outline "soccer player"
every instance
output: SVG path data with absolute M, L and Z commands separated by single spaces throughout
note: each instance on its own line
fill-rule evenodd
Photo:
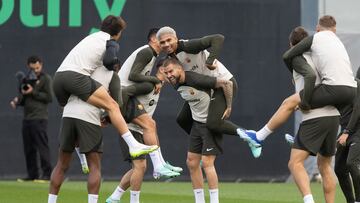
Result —
M 284 100 L 282 104 L 266 125 L 260 131 L 248 131 L 242 136 L 252 145 L 259 146 L 270 134 L 287 120 L 297 107 L 297 106 L 303 110 L 307 110 L 322 107 L 328 105 L 334 105 L 343 117 L 346 111 L 345 107 L 352 102 L 355 97 L 356 93 L 357 84 L 354 78 L 349 57 L 345 48 L 341 41 L 336 35 L 336 22 L 334 18 L 326 15 L 320 18 L 317 27 L 317 33 L 313 36 L 308 37 L 303 40 L 284 54 L 284 60 L 290 70 L 294 67 L 299 67 L 299 69 L 294 69 L 305 77 L 305 81 L 304 90 L 291 96 Z M 311 69 L 304 59 L 300 55 L 309 50 L 316 69 L 319 74 L 322 82 L 314 88 L 314 75 L 315 71 Z
M 122 196 L 129 187 L 131 187 L 130 194 L 130 203 L 139 203 L 139 198 L 141 186 L 146 168 L 146 161 L 145 156 L 141 156 L 133 160 L 129 155 L 127 147 L 123 140 L 120 140 L 121 144 L 122 153 L 125 161 L 129 161 L 132 165 L 132 169 L 126 172 L 121 179 L 119 185 L 115 189 L 113 193 L 107 198 L 106 203 L 119 203 Z M 166 178 L 172 178 L 180 175 L 180 172 L 183 170 L 177 172 L 165 167 L 167 164 L 162 157 L 160 149 L 150 153 L 150 157 L 152 161 L 154 168 L 154 172 L 153 174 L 155 178 L 165 177 Z M 151 118 L 156 108 L 159 98 L 159 94 L 154 94 L 154 89 L 152 92 L 146 95 L 140 95 L 136 96 L 136 101 L 140 102 L 142 106 L 143 112 Z M 133 122 L 128 124 L 129 128 L 137 140 L 144 143 L 143 128 Z M 131 97 L 128 103 L 130 103 L 134 100 Z M 132 108 L 128 104 L 128 110 Z M 161 78 L 161 74 L 157 77 Z
M 209 130 L 206 125 L 206 121 L 209 115 L 210 95 L 211 90 L 215 88 L 222 88 L 225 96 L 226 102 L 229 108 L 231 108 L 233 89 L 231 81 L 204 75 L 190 71 L 184 71 L 182 66 L 176 58 L 166 59 L 163 65 L 163 71 L 169 81 L 180 94 L 182 98 L 188 102 L 190 107 L 193 121 L 193 125 L 190 132 L 188 153 L 187 158 L 187 164 L 190 172 L 196 203 L 205 203 L 203 187 L 203 176 L 200 164 L 202 160 L 202 166 L 205 172 L 208 184 L 210 195 L 210 203 L 219 203 L 218 184 L 218 179 L 214 163 L 216 156 L 222 153 L 222 135 L 214 135 L 215 132 Z
M 333 106 L 325 106 L 325 107 L 313 109 L 302 113 L 302 120 L 296 137 L 292 146 L 290 158 L 288 165 L 301 194 L 302 194 L 304 203 L 314 203 L 310 187 L 310 181 L 303 162 L 310 156 L 317 156 L 318 160 L 319 171 L 323 179 L 323 186 L 325 199 L 327 203 L 333 203 L 335 198 L 335 181 L 331 164 L 331 159 L 335 152 L 336 138 L 339 122 L 339 111 Z M 309 35 L 308 34 L 303 27 L 296 27 L 291 33 L 289 39 L 291 46 L 294 46 Z M 293 77 L 295 84 L 296 92 L 300 92 L 304 87 L 304 77 L 296 71 L 299 68 L 292 64 L 293 72 Z M 313 70 L 315 70 L 315 66 L 312 60 L 309 51 L 302 56 L 307 62 Z M 317 73 L 315 84 L 320 84 L 320 77 Z
M 71 50 L 55 73 L 53 85 L 54 91 L 58 101 L 61 106 L 65 106 L 71 94 L 73 94 L 88 103 L 95 106 L 103 109 L 107 111 L 112 122 L 112 123 L 118 131 L 122 138 L 124 138 L 129 146 L 130 154 L 133 156 L 138 156 L 149 153 L 157 149 L 159 146 L 148 146 L 138 143 L 129 131 L 119 109 L 119 105 L 111 98 L 104 87 L 90 77 L 97 68 L 104 66 L 109 70 L 113 70 L 114 65 L 118 63 L 116 55 L 120 45 L 115 41 L 119 40 L 122 31 L 126 25 L 125 21 L 120 17 L 109 15 L 103 21 L 101 27 L 101 31 L 95 33 L 88 36 L 81 41 Z
M 213 76 L 225 80 L 231 81 L 233 85 L 233 93 L 235 94 L 237 90 L 237 84 L 235 79 L 233 76 L 217 58 L 225 37 L 219 34 L 206 36 L 198 39 L 184 40 L 178 40 L 175 30 L 170 27 L 162 27 L 157 33 L 157 37 L 159 41 L 161 49 L 167 53 L 171 57 L 178 59 L 183 65 L 184 71 L 190 71 L 210 76 Z M 216 134 L 240 135 L 243 130 L 239 126 L 226 119 L 230 117 L 231 111 L 230 104 L 227 104 L 225 99 L 223 90 L 220 88 L 214 88 L 213 98 L 210 103 L 207 122 L 206 123 L 207 127 Z M 177 119 L 177 123 L 189 134 L 192 128 L 193 121 L 191 118 L 191 113 L 189 105 L 186 101 L 183 107 L 179 113 Z M 249 145 L 254 157 L 258 158 L 261 154 L 261 147 Z
M 62 125 L 60 133 L 60 145 L 57 163 L 51 175 L 48 203 L 56 203 L 59 191 L 64 179 L 65 174 L 70 165 L 72 154 L 76 145 L 80 147 L 80 152 L 85 154 L 89 164 L 88 187 L 88 203 L 96 203 L 98 199 L 98 195 L 101 179 L 101 166 L 102 142 L 101 125 L 100 121 L 101 111 L 100 109 L 84 101 L 75 95 L 71 95 L 68 100 L 64 108 L 63 115 Z M 93 80 L 98 82 L 106 91 L 109 90 L 113 98 L 117 101 L 119 100 L 120 88 L 120 83 L 118 75 L 114 71 L 109 71 L 104 67 L 100 67 L 95 70 L 91 76 Z
M 158 139 L 156 126 L 156 122 L 152 118 L 153 111 L 155 111 L 159 97 L 159 93 L 164 79 L 160 79 L 156 76 L 150 74 L 154 69 L 156 57 L 160 51 L 159 43 L 156 38 L 157 28 L 149 30 L 148 37 L 148 44 L 141 47 L 134 51 L 126 60 L 123 64 L 119 72 L 119 75 L 123 92 L 124 104 L 125 106 L 127 102 L 127 97 L 131 97 L 132 99 L 137 100 L 144 106 L 147 113 L 135 116 L 133 120 L 129 120 L 127 121 L 138 125 L 143 129 L 142 131 L 145 143 L 149 145 L 160 145 Z M 162 176 L 168 178 L 171 177 L 178 176 L 182 170 L 180 167 L 176 167 L 164 161 L 160 148 L 150 153 L 150 155 L 154 168 L 153 175 L 156 180 Z M 123 107 L 123 111 L 130 112 L 130 111 Z

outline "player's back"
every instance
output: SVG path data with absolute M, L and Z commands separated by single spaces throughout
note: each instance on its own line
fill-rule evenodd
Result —
M 315 34 L 312 42 L 311 51 L 312 59 L 320 75 L 323 84 L 332 85 L 343 85 L 347 86 L 356 87 L 357 86 L 354 78 L 349 57 L 345 48 L 343 44 L 333 31 L 322 31 Z

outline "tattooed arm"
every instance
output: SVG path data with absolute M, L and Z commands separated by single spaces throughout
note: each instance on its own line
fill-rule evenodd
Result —
M 222 88 L 224 93 L 226 104 L 227 107 L 222 117 L 222 119 L 226 119 L 230 116 L 232 107 L 233 91 L 233 85 L 232 81 L 227 80 L 217 79 L 216 84 L 216 88 Z

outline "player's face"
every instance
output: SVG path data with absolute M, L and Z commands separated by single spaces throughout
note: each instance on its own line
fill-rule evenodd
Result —
M 178 40 L 176 36 L 172 34 L 164 34 L 160 36 L 159 41 L 160 47 L 161 49 L 169 54 L 174 53 L 176 51 L 177 47 Z
M 31 69 L 36 73 L 34 74 L 39 75 L 41 73 L 42 69 L 42 63 L 38 62 L 34 63 L 31 63 L 28 65 L 30 69 Z
M 168 66 L 164 67 L 163 68 L 163 72 L 168 80 L 169 80 L 170 83 L 174 85 L 177 84 L 180 78 L 181 69 L 174 64 L 169 64 Z

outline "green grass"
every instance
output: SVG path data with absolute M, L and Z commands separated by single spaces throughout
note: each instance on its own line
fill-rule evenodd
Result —
M 220 203 L 296 203 L 303 201 L 295 185 L 290 183 L 220 183 Z M 167 203 L 171 202 L 178 203 L 185 203 L 194 202 L 191 186 L 189 182 L 168 183 L 164 182 L 144 182 L 140 198 L 142 203 Z M 0 203 L 16 203 L 20 202 L 35 203 L 47 203 L 48 184 L 44 183 L 39 183 L 27 182 L 21 183 L 13 181 L 0 181 Z M 63 183 L 58 199 L 58 203 L 72 203 L 87 202 L 86 182 L 75 182 L 71 181 Z M 102 183 L 100 191 L 99 203 L 104 203 L 107 196 L 110 195 L 118 183 L 106 181 Z M 321 185 L 314 183 L 312 187 L 313 194 L 316 202 L 325 202 L 322 193 Z M 343 196 L 338 186 L 335 202 L 345 202 Z M 129 193 L 126 193 L 121 202 L 129 202 Z M 207 198 L 208 203 L 208 193 L 206 190 Z

